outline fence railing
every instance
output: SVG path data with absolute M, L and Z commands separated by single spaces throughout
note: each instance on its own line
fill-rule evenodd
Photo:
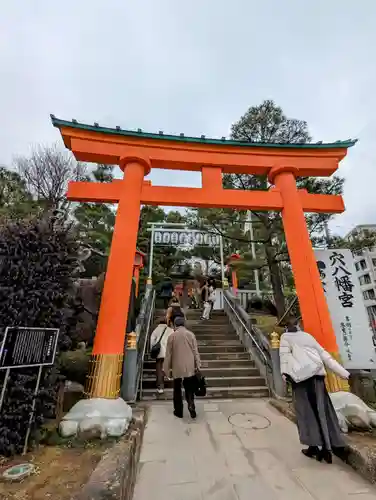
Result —
M 240 304 L 244 310 L 247 310 L 247 306 L 249 301 L 253 298 L 258 298 L 267 299 L 274 303 L 274 296 L 272 293 L 262 292 L 259 294 L 254 290 L 245 290 L 239 289 L 238 288 L 236 297 L 239 299 Z
M 125 350 L 122 387 L 122 396 L 126 401 L 133 402 L 138 398 L 142 398 L 142 383 L 143 369 L 145 354 L 147 350 L 154 316 L 155 298 L 155 289 L 150 287 L 146 289 L 145 294 L 142 300 L 139 314 L 136 321 L 135 332 L 127 335 L 131 339 L 130 335 L 133 335 L 134 341 L 127 342 Z
M 238 289 L 236 297 L 238 298 L 241 305 L 244 310 L 247 310 L 248 301 L 254 298 L 259 298 L 268 299 L 274 303 L 274 297 L 272 293 L 267 293 L 261 292 L 263 293 L 258 294 L 256 290 L 252 290 Z M 214 304 L 214 310 L 224 310 L 224 305 L 223 290 L 219 287 L 216 294 L 216 300 Z
M 275 396 L 282 397 L 286 396 L 286 389 L 280 372 L 279 351 L 279 341 L 270 341 L 261 331 L 257 326 L 253 325 L 250 317 L 241 304 L 239 298 L 234 296 L 230 291 L 226 290 L 223 293 L 223 302 L 224 310 L 230 322 L 244 346 L 250 354 L 261 374 L 265 378 L 270 394 Z

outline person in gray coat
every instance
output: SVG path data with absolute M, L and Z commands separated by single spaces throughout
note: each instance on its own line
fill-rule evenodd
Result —
M 191 418 L 196 418 L 196 412 L 194 398 L 194 393 L 197 382 L 197 373 L 201 368 L 201 363 L 196 338 L 194 334 L 185 327 L 185 317 L 175 317 L 175 331 L 168 337 L 166 353 L 163 369 L 166 376 L 169 377 L 172 371 L 173 383 L 173 395 L 174 415 L 179 418 L 183 418 L 182 384 L 185 391 L 185 396 Z

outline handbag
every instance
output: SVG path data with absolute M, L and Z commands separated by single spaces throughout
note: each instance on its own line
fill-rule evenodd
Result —
M 195 396 L 200 397 L 205 397 L 207 392 L 207 389 L 205 377 L 199 372 L 196 372 L 195 377 L 195 385 L 194 392 Z
M 208 299 L 208 302 L 212 302 L 214 303 L 216 299 L 216 290 L 214 289 L 213 288 L 210 292 Z
M 159 339 L 152 347 L 150 353 L 150 357 L 153 359 L 157 359 L 161 349 L 161 341 L 166 331 L 167 327 L 166 325 Z
M 295 343 L 292 347 L 290 359 L 289 373 L 288 373 L 295 383 L 300 383 L 318 374 L 323 368 L 323 363 L 320 357 L 316 350 L 301 347 Z

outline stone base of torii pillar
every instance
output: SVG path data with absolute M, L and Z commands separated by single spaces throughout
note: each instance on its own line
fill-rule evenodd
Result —
M 126 432 L 132 419 L 132 408 L 121 398 L 114 399 L 96 398 L 81 400 L 73 406 L 71 410 L 64 416 L 59 428 L 60 434 L 64 437 L 81 437 L 87 439 L 95 438 L 120 437 Z

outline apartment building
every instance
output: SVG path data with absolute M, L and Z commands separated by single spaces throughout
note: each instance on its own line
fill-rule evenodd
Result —
M 363 297 L 364 304 L 366 308 L 371 326 L 374 333 L 376 333 L 376 248 L 369 249 L 365 249 L 359 252 L 354 253 L 355 266 Z M 371 224 L 367 225 L 358 225 L 346 235 L 346 239 L 350 240 L 359 236 L 363 237 L 372 232 L 376 232 L 376 224 Z

